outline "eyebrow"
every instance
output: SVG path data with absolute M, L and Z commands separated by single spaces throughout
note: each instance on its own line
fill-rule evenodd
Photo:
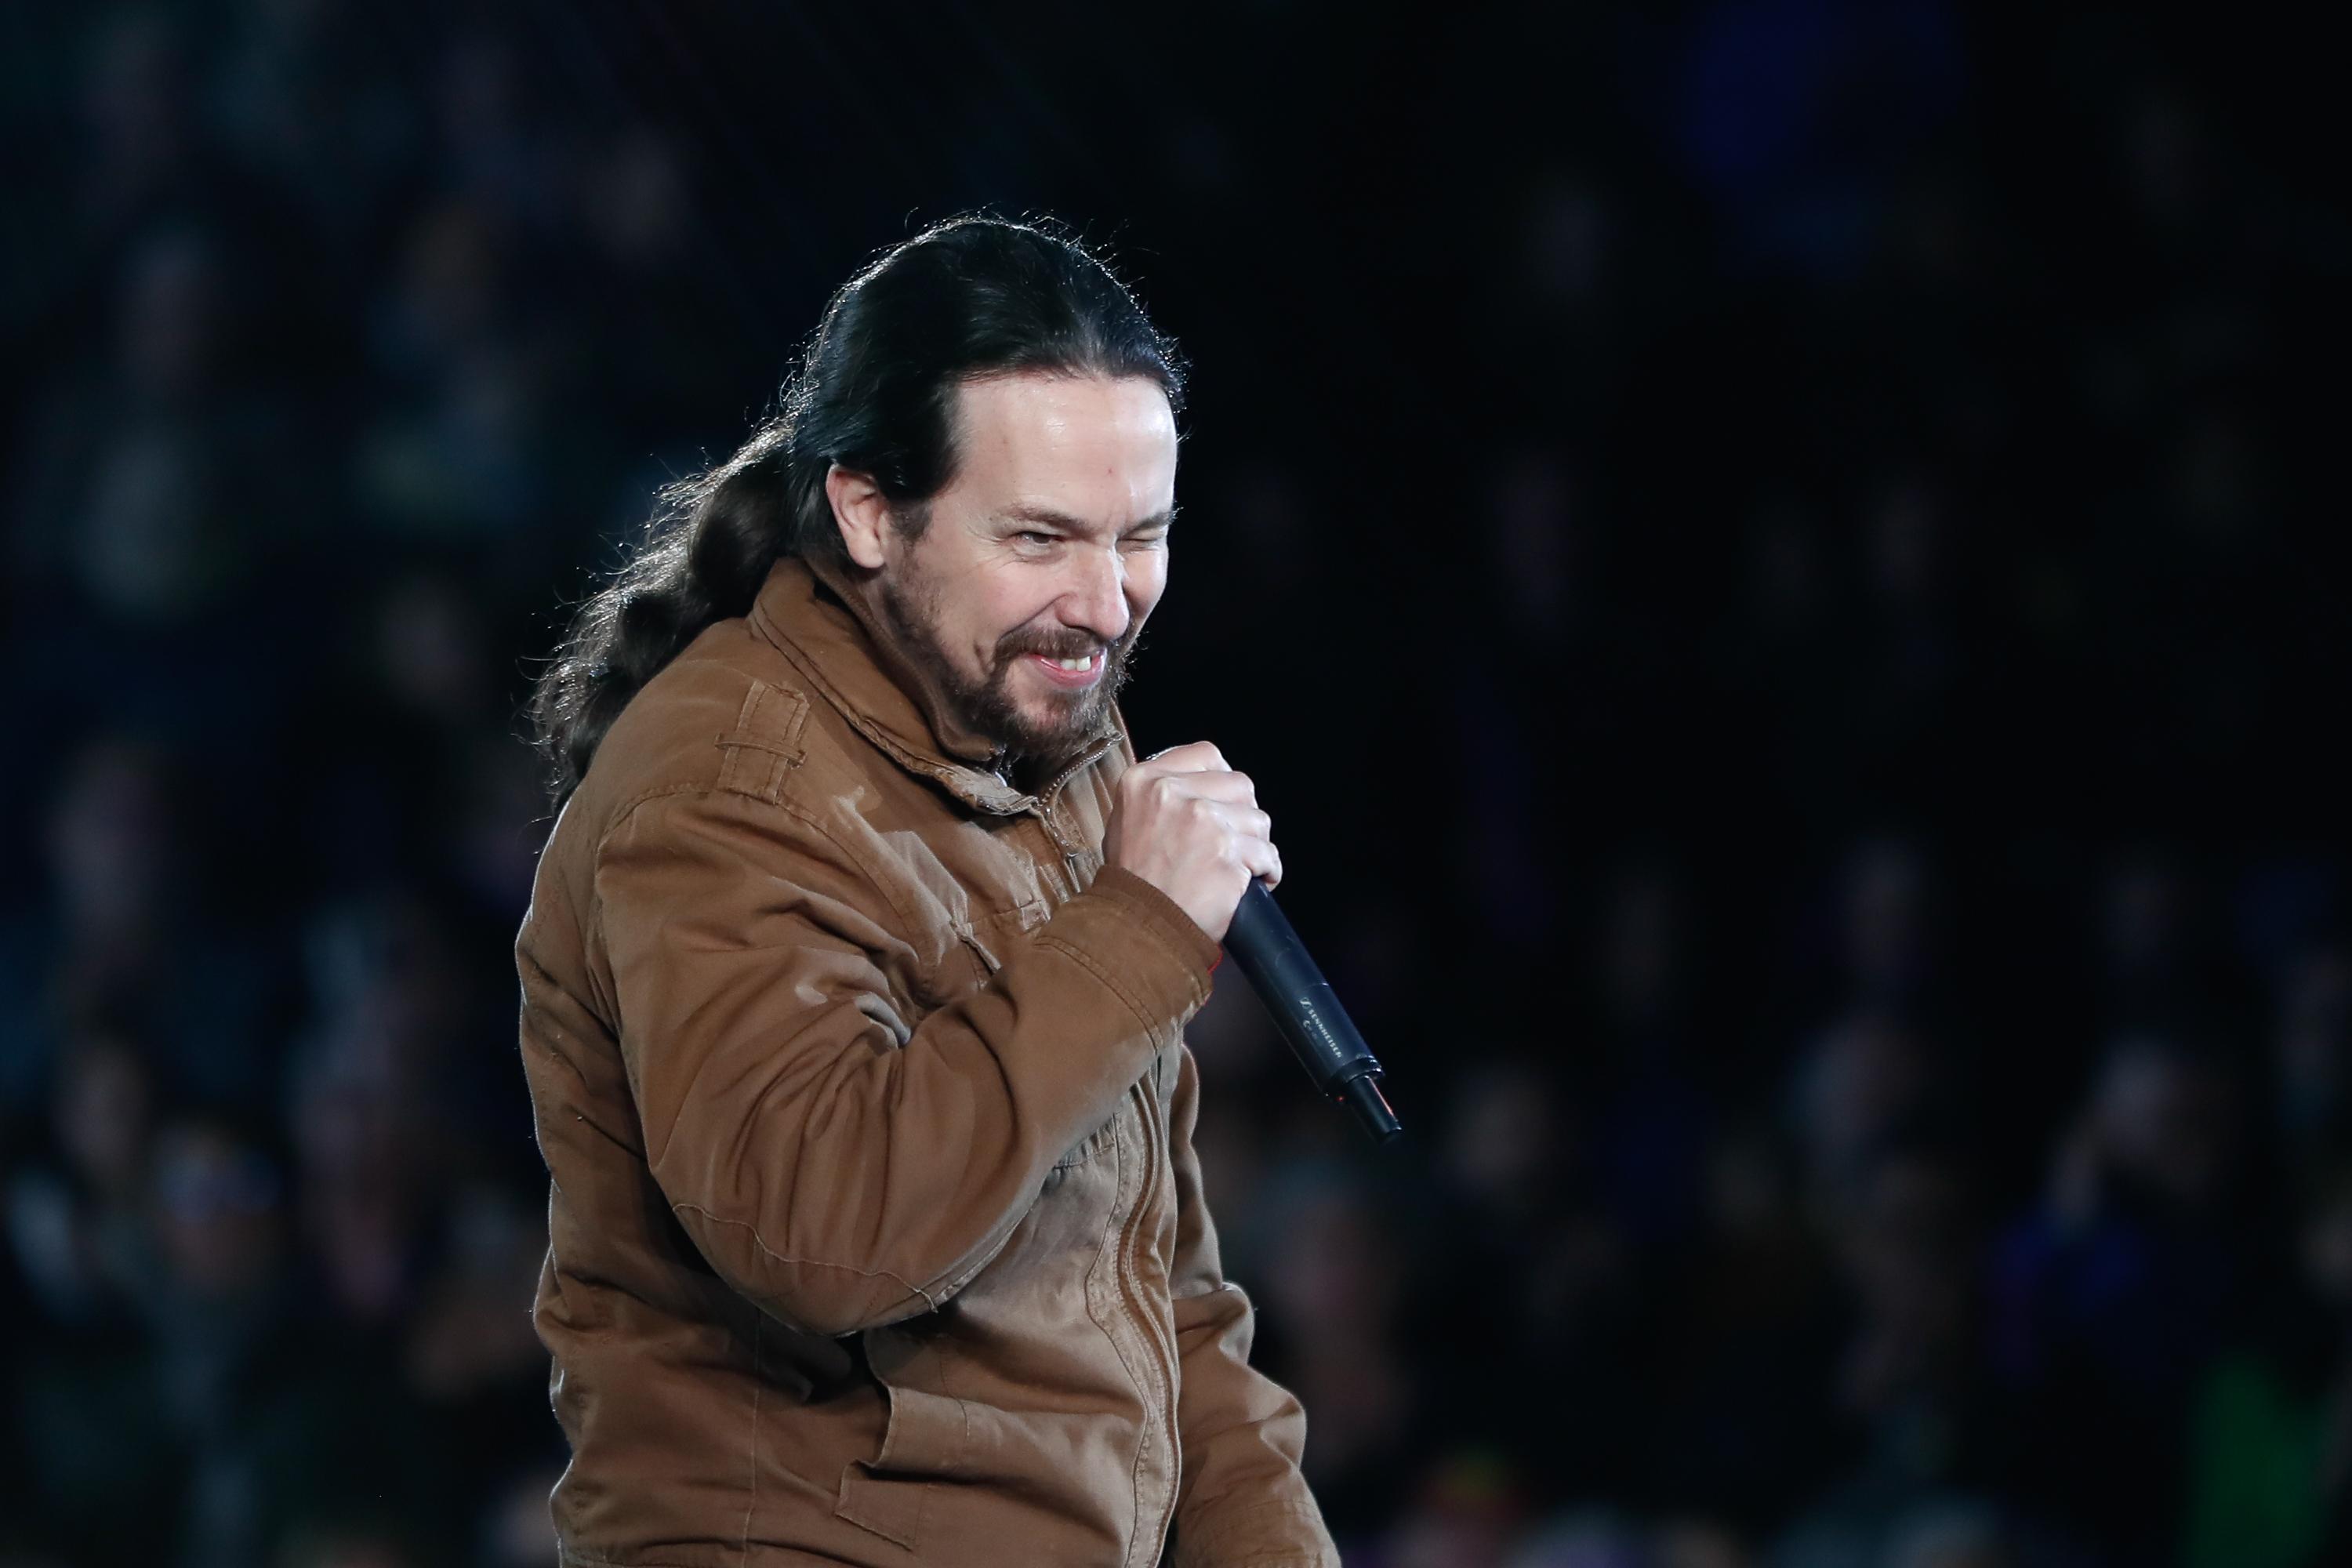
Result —
M 1057 529 L 1063 531 L 1086 535 L 1097 531 L 1093 523 L 1050 508 L 1019 502 L 998 514 L 1001 521 L 1025 522 Z M 1164 530 L 1171 526 L 1181 509 L 1172 506 L 1166 510 L 1138 521 L 1120 532 L 1122 537 L 1155 529 Z

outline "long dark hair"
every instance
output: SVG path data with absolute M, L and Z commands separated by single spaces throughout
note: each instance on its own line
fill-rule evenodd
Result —
M 953 397 L 960 382 L 1020 371 L 1153 379 L 1181 414 L 1184 368 L 1173 342 L 1158 333 L 1128 288 L 1085 246 L 1057 227 L 969 215 L 939 223 L 882 254 L 835 293 L 773 414 L 732 457 L 661 489 L 641 544 L 581 606 L 532 695 L 529 713 L 557 807 L 577 788 L 604 735 L 631 698 L 709 624 L 745 613 L 775 562 L 787 554 L 846 559 L 824 483 L 833 465 L 869 476 L 907 526 L 919 530 L 923 505 L 954 477 Z

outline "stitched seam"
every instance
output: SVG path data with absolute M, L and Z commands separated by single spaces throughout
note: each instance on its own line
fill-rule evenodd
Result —
M 642 806 L 656 800 L 688 793 L 706 793 L 712 787 L 692 781 L 674 783 L 648 790 L 629 799 L 617 807 L 610 822 L 597 839 L 592 861 L 601 861 L 609 840 Z
M 878 1521 L 870 1511 L 836 1499 L 835 1511 L 836 1515 L 910 1552 L 917 1551 L 922 1536 L 922 1528 L 935 1482 L 926 1480 L 909 1483 L 920 1489 L 912 1518 L 899 1528 Z M 865 1478 L 870 1485 L 877 1479 L 869 1474 Z
M 1109 1131 L 1116 1114 L 1083 1139 L 1068 1152 L 1049 1168 L 1052 1173 L 1064 1173 L 1091 1163 L 1099 1157 L 1103 1150 L 1109 1142 Z
M 1059 937 L 1042 934 L 1034 939 L 1034 946 L 1049 948 L 1066 953 L 1092 975 L 1127 1006 L 1144 1028 L 1148 1039 L 1157 1042 L 1162 1026 L 1155 1023 L 1144 1007 L 1096 961 L 1075 945 Z
M 1144 1175 L 1140 1180 L 1133 1220 L 1122 1239 L 1121 1264 L 1130 1285 L 1134 1319 L 1159 1379 L 1151 1392 L 1158 1418 L 1166 1430 L 1170 1492 L 1158 1514 L 1157 1539 L 1163 1549 L 1181 1490 L 1181 1439 L 1177 1409 L 1180 1347 L 1162 1344 L 1158 1323 L 1147 1318 L 1146 1295 L 1139 1267 L 1148 1220 L 1168 1174 L 1161 1159 L 1165 1138 L 1155 1129 L 1152 1110 L 1157 1099 L 1139 1080 L 1134 1089 L 1143 1139 Z M 1137 1506 L 1142 1506 L 1139 1481 Z
M 805 807 L 790 799 L 780 796 L 763 803 L 792 817 L 825 842 L 860 873 L 888 907 L 902 931 L 912 931 L 921 930 L 920 923 L 894 898 L 886 877 L 839 837 Z
M 1317 1511 L 1295 1500 L 1286 1499 L 1245 1504 L 1237 1508 L 1213 1509 L 1208 1521 L 1194 1521 L 1185 1541 L 1188 1545 L 1203 1548 L 1221 1544 L 1243 1527 L 1272 1519 L 1316 1520 Z M 1198 1512 L 1203 1505 L 1195 1500 L 1192 1510 Z
M 1318 1510 L 1288 1500 L 1246 1506 L 1235 1510 L 1215 1512 L 1203 1530 L 1196 1524 L 1190 1530 L 1178 1526 L 1180 1561 L 1229 1563 L 1239 1568 L 1270 1565 L 1311 1564 L 1323 1560 L 1311 1547 L 1304 1551 L 1291 1544 L 1257 1548 L 1243 1558 L 1229 1558 L 1224 1552 L 1228 1543 L 1252 1527 L 1277 1521 L 1296 1523 L 1321 1532 L 1324 1528 Z
M 979 782 L 982 776 L 972 766 L 928 758 L 897 741 L 844 691 L 821 667 L 820 662 L 787 637 L 777 638 L 780 651 L 814 685 L 855 731 L 908 773 L 934 782 L 965 805 L 1003 816 L 1022 805 L 1018 796 L 999 805 L 980 797 L 984 793 L 993 796 L 995 792 Z
M 798 758 L 803 754 L 800 740 L 808 710 L 808 699 L 802 692 L 754 679 L 734 729 L 717 739 L 719 746 L 741 746 L 778 752 Z M 771 698 L 787 709 L 780 721 L 761 722 L 761 711 L 769 707 Z
M 766 695 L 772 689 L 765 682 L 755 678 L 749 681 L 743 700 L 739 710 L 737 728 L 748 730 L 753 728 L 760 709 L 763 706 Z
M 716 780 L 717 786 L 723 790 L 741 792 L 740 779 L 745 765 L 741 750 L 728 747 L 726 733 L 716 737 L 716 744 L 723 755 Z M 755 679 L 750 683 L 736 717 L 736 726 L 739 731 L 750 727 L 754 721 L 762 698 L 765 684 Z
M 1158 903 L 1148 901 L 1140 895 L 1122 890 L 1116 886 L 1108 887 L 1089 884 L 1089 889 L 1131 911 L 1171 952 L 1190 957 L 1199 942 L 1205 941 L 1205 932 L 1192 925 L 1189 916 L 1177 915 L 1186 921 L 1186 929 L 1181 931 L 1171 928 L 1170 916 Z
M 755 800 L 793 818 L 825 842 L 863 876 L 888 907 L 903 931 L 919 930 L 920 926 L 892 894 L 886 879 L 862 857 L 833 833 L 806 808 L 787 798 L 769 798 L 720 790 L 717 785 L 688 782 L 650 791 L 629 801 L 598 841 L 594 858 L 601 861 L 607 841 L 638 808 L 656 800 L 684 794 L 729 794 L 740 798 Z
M 691 1212 L 712 1223 L 742 1228 L 771 1262 L 784 1267 L 819 1268 L 854 1274 L 862 1278 L 886 1279 L 924 1300 L 928 1309 L 936 1310 L 939 1303 L 929 1291 L 887 1270 L 866 1269 L 815 1258 L 790 1257 L 778 1252 L 767 1244 L 755 1226 L 745 1221 L 717 1215 L 700 1205 L 690 1203 L 672 1203 L 675 1213 Z
M 808 709 L 808 699 L 801 692 L 754 679 L 737 718 L 735 729 L 718 737 L 715 743 L 726 754 L 717 783 L 718 788 L 772 802 L 779 796 L 785 773 L 805 757 L 798 743 Z M 772 708 L 772 700 L 791 706 L 781 722 L 761 723 L 761 712 Z M 763 757 L 764 775 L 753 788 L 749 777 L 751 754 Z
M 872 1516 L 869 1510 L 854 1506 L 847 1496 L 852 1476 L 861 1474 L 869 1486 L 878 1479 L 874 1468 L 890 1455 L 899 1422 L 905 1417 L 899 1396 L 902 1391 L 872 1371 L 869 1359 L 868 1373 L 883 1391 L 888 1413 L 881 1451 L 874 1462 L 853 1459 L 845 1471 L 835 1500 L 835 1513 L 912 1553 L 919 1549 L 925 1523 L 937 1482 L 928 1479 L 913 1484 L 919 1486 L 911 1518 L 887 1525 Z
M 942 1302 L 958 1293 L 998 1257 L 1013 1234 L 1027 1217 L 1026 1210 L 1008 1215 L 984 1237 L 982 1246 L 971 1254 L 971 1260 L 962 1273 L 940 1276 L 930 1289 L 916 1289 L 933 1310 Z
M 959 1417 L 959 1427 L 956 1449 L 944 1473 L 952 1475 L 968 1464 L 971 1448 L 971 1411 L 968 1402 L 949 1393 L 950 1381 L 947 1370 L 943 1363 L 940 1382 L 940 1394 L 954 1400 Z M 924 1539 L 929 1507 L 937 1495 L 937 1481 L 927 1481 L 919 1501 L 912 1531 L 919 1542 Z
M 1095 1289 L 1107 1267 L 1114 1278 L 1105 1288 L 1106 1295 L 1124 1295 L 1123 1264 L 1113 1240 L 1114 1232 L 1123 1232 L 1123 1215 L 1118 1199 L 1125 1188 L 1129 1168 L 1125 1141 L 1115 1132 L 1108 1146 L 1114 1156 L 1113 1202 L 1097 1245 L 1097 1256 L 1087 1276 L 1087 1310 L 1150 1415 L 1150 1400 L 1134 1363 L 1106 1317 L 1096 1310 Z M 1140 1471 L 1144 1447 L 1139 1439 L 1136 1459 L 1131 1467 L 1130 1484 L 1135 1493 L 1135 1507 L 1122 1563 L 1131 1557 L 1141 1530 Z M 1115 1301 L 1108 1303 L 1108 1310 L 1118 1313 L 1120 1305 Z M 1139 1177 L 1137 1203 L 1140 1201 L 1140 1182 Z M 1121 1112 L 1114 1112 L 1114 1129 Z
M 722 748 L 720 764 L 712 786 L 722 793 L 749 794 L 742 786 L 740 781 L 740 759 L 743 753 L 739 750 Z
M 721 748 L 751 750 L 772 753 L 798 760 L 803 755 L 802 750 L 788 743 L 780 737 L 740 730 L 730 731 L 717 738 L 714 744 Z

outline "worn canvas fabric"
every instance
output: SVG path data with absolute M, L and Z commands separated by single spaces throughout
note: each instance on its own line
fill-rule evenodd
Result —
M 1297 1400 L 1249 1367 L 1250 1303 L 1223 1276 L 1191 1142 L 1198 1086 L 1181 1030 L 1207 995 L 1216 945 L 1157 888 L 1101 860 L 1113 782 L 1135 756 L 1116 714 L 1082 759 L 1031 795 L 1011 785 L 824 571 L 791 558 L 774 567 L 750 614 L 710 626 L 628 704 L 551 830 L 520 937 L 520 1045 L 551 1181 L 551 1240 L 535 1318 L 553 1358 L 552 1402 L 574 1454 L 552 1502 L 566 1563 L 698 1567 L 750 1563 L 1049 1564 L 1329 1564 L 1338 1560 L 1298 1468 L 1305 1422 Z

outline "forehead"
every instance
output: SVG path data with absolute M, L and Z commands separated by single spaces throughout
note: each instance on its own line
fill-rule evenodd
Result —
M 1168 400 L 1156 383 L 1139 377 L 1110 378 L 1025 373 L 965 383 L 957 389 L 958 470 L 945 496 L 990 513 L 1020 504 L 1048 509 L 1114 527 L 1167 510 L 1172 503 L 1178 438 Z

